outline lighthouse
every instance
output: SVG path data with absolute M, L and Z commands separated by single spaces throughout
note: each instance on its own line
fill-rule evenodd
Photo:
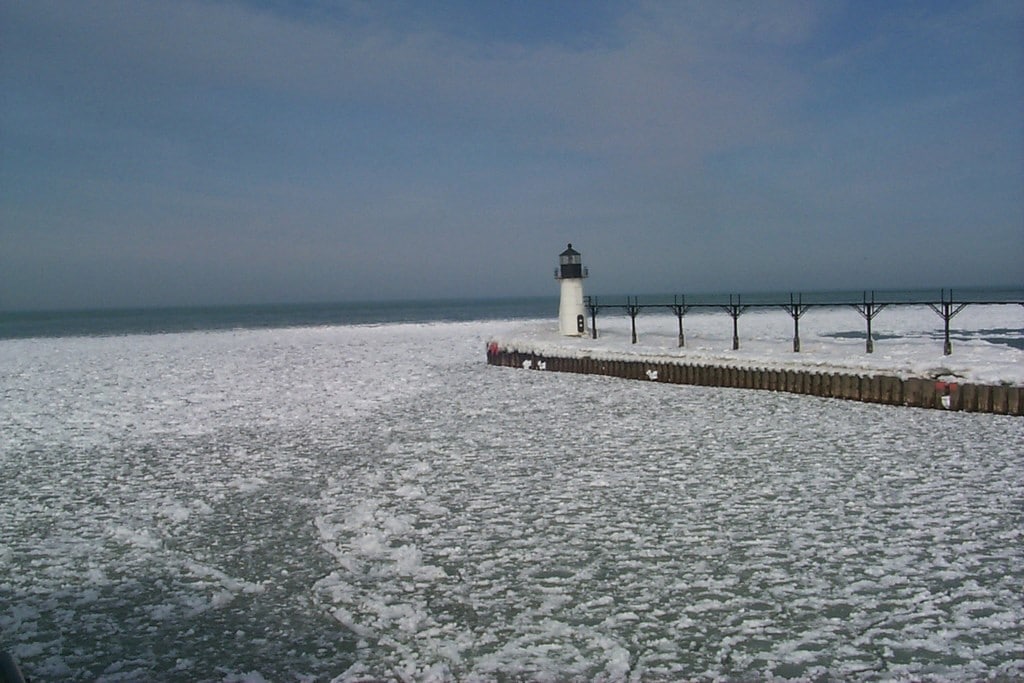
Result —
M 560 266 L 555 272 L 555 278 L 560 281 L 559 330 L 562 335 L 569 336 L 580 336 L 585 333 L 586 325 L 583 298 L 583 279 L 588 276 L 587 269 L 583 267 L 580 253 L 573 249 L 571 242 L 565 250 L 559 255 Z

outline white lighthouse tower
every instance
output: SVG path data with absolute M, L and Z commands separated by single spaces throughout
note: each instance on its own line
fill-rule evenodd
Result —
M 584 309 L 583 286 L 583 279 L 588 276 L 587 269 L 582 266 L 580 253 L 573 249 L 570 242 L 567 249 L 560 254 L 560 264 L 555 273 L 555 278 L 560 281 L 561 290 L 559 310 L 559 330 L 562 335 L 569 336 L 580 336 L 584 334 L 586 329 L 586 321 Z

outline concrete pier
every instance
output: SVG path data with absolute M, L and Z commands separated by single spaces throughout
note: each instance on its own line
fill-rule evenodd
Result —
M 903 378 L 885 375 L 859 375 L 796 369 L 781 369 L 705 364 L 638 357 L 627 360 L 608 360 L 587 356 L 563 356 L 519 351 L 492 341 L 487 345 L 487 362 L 495 366 L 610 376 L 620 378 L 678 384 L 769 390 L 890 405 L 1024 416 L 1024 387 L 945 382 L 922 378 Z

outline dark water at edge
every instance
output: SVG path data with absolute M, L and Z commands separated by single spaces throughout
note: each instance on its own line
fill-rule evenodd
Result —
M 503 319 L 520 319 L 557 316 L 557 297 L 531 297 L 487 300 L 441 300 L 378 302 L 253 305 L 200 307 L 149 308 L 22 312 L 0 312 L 0 339 L 82 336 L 104 336 L 246 329 L 264 329 L 290 327 L 401 323 L 450 322 Z
M 558 296 L 512 298 L 318 303 L 46 311 L 0 312 L 0 340 L 42 337 L 101 336 L 335 325 L 446 322 L 511 319 L 556 318 L 558 308 Z M 957 303 L 1000 302 L 1024 302 L 1024 287 L 956 290 L 877 290 L 872 292 L 850 291 L 768 292 L 735 294 L 709 293 L 685 296 L 685 305 L 718 306 L 729 304 L 732 297 L 741 305 L 772 306 L 787 304 L 793 299 L 807 305 L 855 305 L 865 300 L 880 303 L 938 303 L 951 298 Z M 670 304 L 683 295 L 663 294 L 645 294 L 635 300 L 644 305 Z M 626 295 L 596 294 L 592 299 L 601 306 L 620 306 L 628 301 Z

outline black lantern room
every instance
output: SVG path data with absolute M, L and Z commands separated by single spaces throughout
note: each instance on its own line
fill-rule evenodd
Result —
M 581 254 L 572 248 L 572 244 L 569 243 L 566 250 L 559 255 L 560 266 L 556 274 L 556 279 L 584 278 L 587 277 L 587 271 L 582 265 Z

